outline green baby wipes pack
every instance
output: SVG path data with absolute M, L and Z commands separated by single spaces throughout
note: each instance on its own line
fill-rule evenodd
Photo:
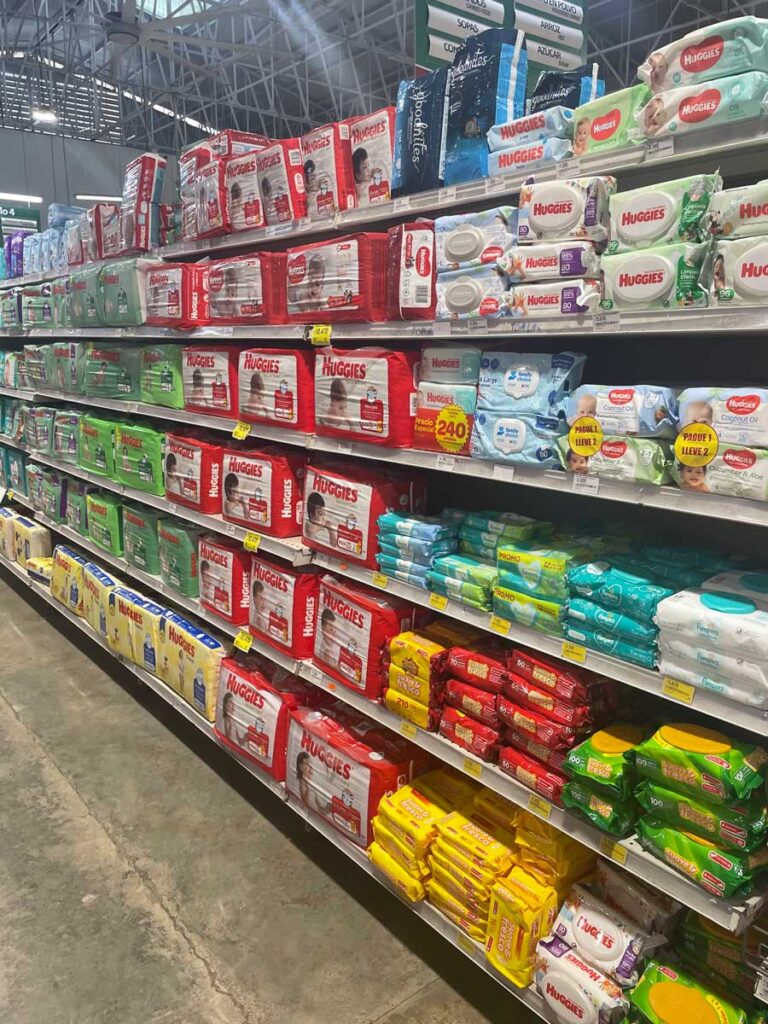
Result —
M 434 559 L 433 568 L 437 573 L 454 578 L 461 581 L 473 583 L 491 589 L 498 579 L 498 569 L 494 562 L 486 562 L 460 555 L 445 555 Z
M 154 576 L 161 576 L 161 565 L 158 529 L 160 524 L 168 521 L 165 514 L 125 503 L 123 510 L 123 529 L 125 557 L 130 564 Z
M 82 342 L 55 341 L 51 347 L 52 359 L 52 387 L 71 393 L 82 394 L 84 389 L 84 381 L 87 344 Z
M 199 536 L 204 532 L 202 528 L 190 526 L 176 519 L 166 519 L 158 523 L 158 529 L 160 564 L 160 575 L 165 583 L 182 595 L 195 598 L 199 596 L 198 551 Z
M 632 793 L 634 778 L 633 769 L 627 754 L 642 742 L 644 734 L 641 727 L 627 723 L 615 723 L 597 732 L 581 743 L 569 750 L 563 768 L 564 772 L 571 778 L 577 778 L 591 787 L 622 800 L 628 800 Z
M 593 455 L 585 455 L 574 452 L 569 445 L 569 437 L 565 435 L 557 439 L 557 450 L 561 465 L 566 472 L 592 475 L 600 478 L 660 486 L 670 481 L 670 466 L 673 461 L 671 447 L 668 442 L 649 438 L 604 435 L 599 448 Z
M 703 284 L 711 253 L 710 243 L 677 243 L 602 256 L 604 287 L 603 310 L 664 310 L 678 308 L 706 308 L 709 302 L 708 293 Z
M 463 581 L 429 569 L 426 575 L 429 589 L 436 593 L 452 598 L 480 610 L 491 610 L 492 604 L 492 592 L 490 587 Z
M 122 503 L 119 498 L 111 494 L 103 492 L 91 492 L 87 497 L 88 535 L 93 542 L 105 550 L 117 556 L 123 556 Z
M 461 538 L 459 541 L 459 550 L 462 554 L 488 562 L 495 562 L 496 558 L 496 546 L 487 546 L 472 540 Z
M 615 253 L 681 242 L 705 242 L 709 236 L 707 213 L 712 195 L 722 189 L 722 179 L 718 173 L 697 175 L 612 194 L 609 199 L 611 219 L 611 238 L 606 253 Z
M 553 533 L 554 527 L 552 523 L 537 520 L 510 512 L 482 511 L 466 514 L 462 520 L 462 526 L 486 534 L 494 534 L 512 541 L 525 541 Z
M 725 443 L 721 442 L 713 460 L 704 466 L 687 466 L 676 460 L 671 462 L 671 476 L 680 488 L 703 493 L 709 493 L 768 502 L 768 450 Z
M 74 327 L 89 328 L 105 326 L 103 298 L 100 280 L 100 268 L 96 265 L 91 265 L 75 271 L 70 276 L 70 306 L 72 323 Z
M 163 473 L 163 464 L 165 441 L 165 434 L 145 424 L 127 423 L 117 423 L 115 430 L 115 478 L 126 486 L 162 496 L 165 492 Z
M 542 631 L 561 635 L 565 609 L 564 603 L 553 600 L 545 600 L 498 585 L 493 588 L 493 611 L 502 618 Z
M 652 93 L 646 84 L 639 84 L 604 96 L 578 107 L 574 114 L 573 155 L 579 157 L 641 142 L 642 134 L 638 128 L 638 117 Z
M 94 473 L 114 478 L 115 474 L 114 443 L 115 430 L 119 421 L 106 419 L 90 414 L 81 417 L 80 427 L 79 466 Z
M 563 788 L 562 795 L 563 805 L 605 832 L 620 838 L 624 838 L 633 832 L 638 814 L 637 804 L 631 799 L 622 800 L 609 793 L 592 788 L 579 781 L 570 781 Z
M 103 306 L 106 325 L 113 326 L 142 326 L 146 320 L 146 272 L 156 261 L 140 258 L 127 259 L 111 261 L 105 264 L 101 270 L 101 284 L 103 296 Z
M 530 543 L 510 544 L 502 540 L 497 549 L 497 564 L 500 572 L 499 584 L 503 587 L 546 599 L 552 599 L 562 602 L 569 596 L 565 572 L 573 565 L 589 560 L 594 555 L 590 548 L 574 543 L 565 542 L 559 547 Z
M 182 347 L 178 345 L 150 345 L 141 348 L 140 390 L 142 402 L 175 409 L 184 409 L 184 399 L 182 373 Z
M 141 351 L 139 347 L 121 343 L 113 344 L 109 343 L 91 342 L 87 347 L 85 368 L 84 389 L 86 395 L 103 398 L 113 398 L 127 400 L 138 400 L 140 396 L 140 379 Z

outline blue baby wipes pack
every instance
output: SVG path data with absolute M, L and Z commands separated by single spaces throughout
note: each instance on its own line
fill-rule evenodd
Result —
M 534 465 L 540 468 L 555 468 L 559 465 L 556 443 L 558 437 L 565 433 L 565 421 L 557 418 L 534 415 L 517 416 L 512 413 L 493 411 L 483 411 L 476 414 L 470 445 L 470 457 L 503 462 Z
M 653 385 L 599 385 L 583 384 L 574 390 L 569 399 L 567 409 L 567 420 L 571 424 L 584 415 L 597 419 L 606 434 L 629 436 L 673 438 L 677 432 L 677 419 L 678 409 L 677 398 L 672 388 Z
M 482 355 L 477 410 L 494 410 L 565 419 L 565 400 L 580 383 L 586 359 L 585 355 L 573 352 L 549 353 L 486 352 Z
M 399 87 L 396 105 L 392 181 L 392 196 L 407 195 L 439 187 L 443 184 L 443 159 L 447 112 L 449 68 L 443 67 L 418 78 L 402 81 Z

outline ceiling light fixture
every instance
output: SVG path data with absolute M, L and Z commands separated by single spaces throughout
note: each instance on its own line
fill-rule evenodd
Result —
M 83 201 L 103 202 L 122 203 L 122 196 L 87 194 L 76 194 L 75 199 Z
M 31 195 L 18 194 L 5 192 L 0 192 L 0 200 L 11 202 L 33 204 L 41 204 L 43 201 L 43 197 Z
M 31 112 L 31 117 L 34 122 L 39 123 L 49 123 L 54 124 L 58 122 L 58 117 L 54 110 L 50 108 L 33 108 Z

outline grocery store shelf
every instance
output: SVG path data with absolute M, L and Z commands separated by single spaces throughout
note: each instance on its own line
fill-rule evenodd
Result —
M 28 453 L 30 450 L 28 446 L 19 442 L 7 435 L 0 433 L 0 445 L 6 445 L 23 452 Z
M 220 534 L 232 537 L 242 542 L 248 534 L 253 536 L 255 532 L 225 521 L 221 516 L 207 515 L 188 508 L 167 498 L 131 488 L 104 476 L 93 473 L 78 466 L 56 460 L 47 455 L 35 453 L 35 461 L 82 479 L 143 505 L 156 508 Z M 311 560 L 311 552 L 303 546 L 301 538 L 273 538 L 258 534 L 258 549 L 284 559 L 295 565 L 307 565 Z
M 587 669 L 717 719 L 723 724 L 729 724 L 749 731 L 761 737 L 768 737 L 768 712 L 725 699 L 716 693 L 705 690 L 670 686 L 661 673 L 637 667 L 616 658 L 566 643 L 563 639 L 503 619 L 488 612 L 480 612 L 458 602 L 399 581 L 362 567 L 315 552 L 314 563 L 342 576 L 348 577 L 416 604 L 475 626 L 497 636 L 501 636 L 539 652 L 572 661 L 575 653 L 581 666 Z M 682 692 L 685 696 L 684 701 L 678 694 Z
M 7 503 L 16 503 L 32 511 L 33 506 L 29 498 L 20 492 L 12 489 L 8 489 L 0 500 L 0 504 L 4 501 Z
M 6 387 L 0 387 L 0 395 L 6 397 L 17 399 L 23 401 L 31 401 L 34 399 L 35 395 L 34 391 L 29 389 L 21 389 Z

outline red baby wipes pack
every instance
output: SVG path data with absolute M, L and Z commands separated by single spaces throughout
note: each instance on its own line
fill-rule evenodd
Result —
M 333 219 L 338 212 L 354 208 L 355 204 L 354 176 L 352 170 L 351 149 L 348 124 L 341 122 L 318 127 L 301 137 L 301 148 L 305 191 L 309 218 L 320 221 Z
M 410 628 L 413 623 L 413 607 L 397 598 L 385 597 L 369 588 L 340 581 L 327 574 L 320 579 L 320 599 L 312 660 L 326 673 L 346 686 L 374 700 L 380 696 L 387 684 L 386 666 L 389 643 L 394 636 Z
M 183 348 L 182 357 L 182 373 L 185 410 L 207 414 L 235 418 L 238 412 L 237 367 L 241 349 L 230 346 L 214 346 L 196 345 Z
M 210 237 L 227 233 L 231 230 L 224 159 L 214 159 L 194 173 L 188 185 L 188 192 L 194 195 L 197 238 Z
M 299 707 L 312 707 L 316 702 L 312 690 L 295 677 L 289 675 L 271 680 L 255 666 L 253 659 L 232 658 L 225 658 L 221 666 L 214 731 L 218 740 L 226 747 L 260 766 L 278 781 L 284 781 L 289 712 Z
M 319 573 L 312 568 L 296 570 L 258 555 L 251 558 L 251 600 L 249 626 L 251 634 L 276 648 L 289 653 L 297 659 L 310 659 L 313 653 L 319 595 Z
M 329 462 L 325 464 L 312 464 L 307 467 L 304 503 L 303 537 L 308 546 L 331 554 L 345 561 L 351 561 L 377 569 L 377 517 L 391 508 L 404 514 L 423 511 L 426 492 L 424 480 L 415 475 L 411 478 L 398 473 L 357 468 L 353 465 Z
M 256 155 L 257 175 L 263 211 L 266 223 L 270 225 L 304 219 L 307 215 L 307 199 L 305 189 L 300 139 L 294 138 L 274 142 Z
M 103 259 L 118 256 L 121 248 L 120 223 L 120 206 L 113 204 L 99 203 L 87 210 L 88 234 L 88 259 L 93 262 Z
M 201 605 L 235 625 L 243 625 L 248 621 L 250 598 L 250 556 L 240 544 L 222 538 L 215 534 L 207 534 L 200 537 L 198 548 L 198 556 Z
M 223 483 L 223 518 L 274 537 L 300 537 L 303 514 L 303 493 L 307 456 L 302 452 L 285 452 L 279 447 L 265 444 L 258 448 L 224 448 L 222 465 Z
M 361 718 L 333 709 L 334 718 L 324 711 L 299 708 L 291 711 L 287 745 L 285 782 L 290 794 L 301 801 L 310 811 L 326 820 L 358 846 L 367 847 L 374 840 L 370 823 L 377 812 L 380 800 L 408 782 L 420 761 L 409 744 L 399 741 L 397 737 L 383 737 Z
M 553 768 L 547 766 L 522 751 L 510 746 L 503 746 L 499 752 L 499 766 L 501 770 L 541 796 L 561 807 L 563 787 L 568 780 L 565 775 Z
M 390 229 L 388 235 L 386 306 L 386 320 L 435 320 L 436 292 L 435 284 L 436 272 L 434 227 L 432 221 L 424 220 L 399 225 Z
M 315 360 L 315 412 L 316 434 L 351 438 L 392 447 L 410 447 L 413 443 L 416 388 L 415 378 L 419 355 L 415 352 L 401 352 L 378 348 L 364 348 L 346 351 L 325 348 L 317 352 Z
M 308 432 L 314 431 L 314 390 L 313 373 L 314 353 L 307 349 L 259 348 L 241 351 L 239 361 L 239 409 L 242 420 L 285 426 L 292 429 Z
M 165 477 L 166 498 L 207 514 L 221 514 L 222 494 L 221 490 L 223 449 L 221 445 L 206 440 L 201 436 L 191 432 L 184 434 L 168 434 L 166 438 Z
M 223 162 L 230 230 L 236 232 L 261 227 L 265 224 L 265 220 L 259 190 L 256 152 L 251 151 L 243 154 L 226 158 Z
M 497 699 L 497 711 L 502 722 L 550 749 L 568 750 L 579 740 L 580 733 L 577 729 L 557 722 L 528 708 L 514 703 L 501 694 Z
M 590 673 L 573 668 L 553 659 L 548 659 L 516 646 L 508 655 L 508 667 L 512 672 L 542 689 L 547 690 L 567 701 L 588 702 L 598 679 Z
M 491 727 L 498 730 L 499 726 L 499 720 L 496 708 L 496 697 L 487 691 L 455 679 L 449 679 L 446 684 L 444 694 L 444 702 L 448 705 L 462 711 L 466 714 Z
M 202 264 L 160 263 L 147 271 L 147 309 L 146 324 L 189 329 L 209 323 L 209 311 L 206 267 Z
M 287 255 L 287 309 L 289 321 L 301 323 L 360 321 L 380 322 L 386 320 L 386 290 L 384 286 L 387 262 L 388 238 L 386 234 L 363 232 L 289 249 Z
M 348 119 L 345 123 L 349 130 L 352 166 L 357 206 L 364 207 L 387 201 L 391 198 L 395 111 L 393 107 L 386 107 L 370 114 Z
M 236 325 L 266 323 L 283 323 L 286 319 L 285 294 L 285 253 L 258 253 L 212 261 L 207 264 L 211 325 Z
M 471 752 L 482 759 L 488 761 L 493 759 L 501 737 L 499 731 L 481 722 L 452 706 L 443 707 L 439 728 L 440 734 L 458 746 Z
M 456 646 L 449 649 L 446 661 L 446 672 L 472 685 L 496 694 L 501 693 L 507 670 L 502 662 L 505 652 L 501 649 L 490 645 L 478 651 Z
M 516 703 L 526 708 L 530 708 L 557 722 L 577 728 L 591 721 L 591 709 L 589 705 L 573 703 L 558 697 L 553 693 L 536 686 L 522 677 L 510 672 L 504 682 L 503 686 L 504 694 Z

